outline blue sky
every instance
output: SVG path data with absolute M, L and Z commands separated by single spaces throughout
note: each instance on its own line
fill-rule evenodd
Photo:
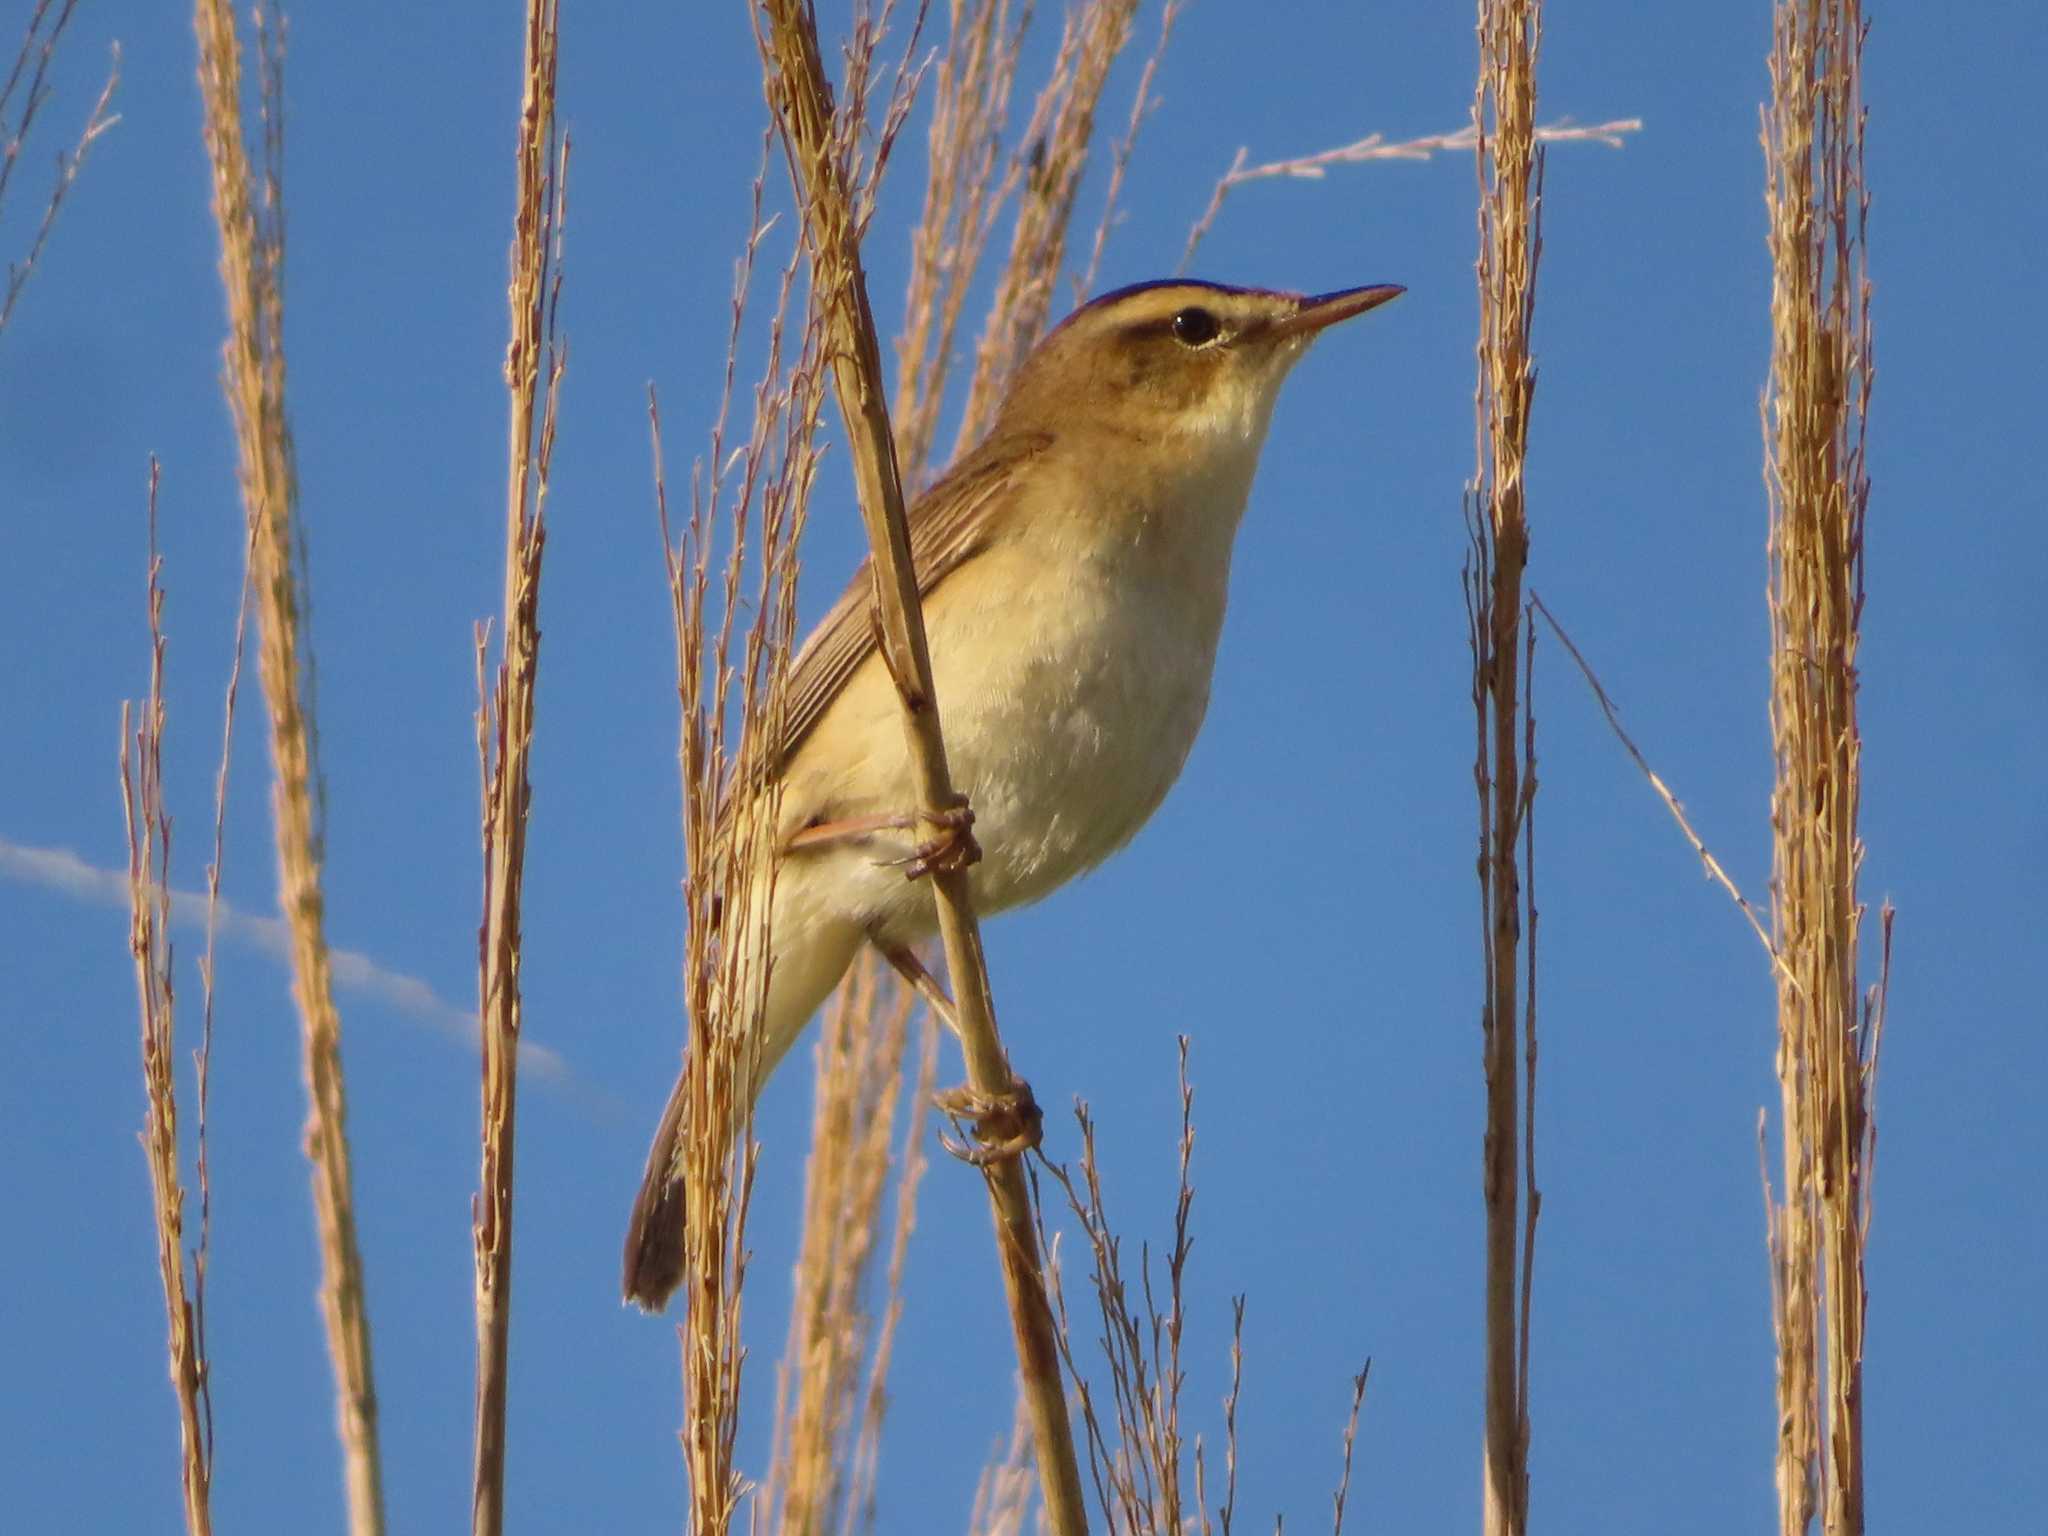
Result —
M 1115 1214 L 1132 1243 L 1170 1228 L 1176 1034 L 1191 1035 L 1198 1141 L 1186 1405 L 1212 1438 L 1227 1380 L 1228 1296 L 1249 1292 L 1239 1512 L 1318 1529 L 1337 1460 L 1350 1375 L 1373 1358 L 1351 1506 L 1360 1529 L 1459 1529 L 1476 1521 L 1481 1419 L 1477 919 L 1461 482 L 1471 469 L 1473 179 L 1468 157 L 1249 186 L 1232 196 L 1196 264 L 1200 275 L 1307 290 L 1397 280 L 1401 301 L 1323 341 L 1282 398 L 1239 548 L 1211 716 L 1185 776 L 1152 828 L 1102 872 L 1038 908 L 993 923 L 994 986 L 1014 1054 L 1069 1155 L 1075 1095 L 1091 1102 Z M 2047 232 L 2033 100 L 2048 22 L 2013 3 L 1876 9 L 1867 70 L 1878 373 L 1864 663 L 1866 896 L 1900 908 L 1893 999 L 1880 1091 L 1866 1425 L 1873 1524 L 1894 1530 L 2024 1528 L 2047 1411 L 2042 953 L 2041 287 Z M 10 259 L 25 245 L 39 170 L 123 46 L 122 123 L 99 144 L 0 350 L 0 1321 L 5 1502 L 24 1528 L 169 1531 L 177 1525 L 174 1419 L 142 1161 L 132 979 L 119 909 L 96 874 L 123 861 L 115 754 L 119 701 L 144 687 L 143 510 L 147 454 L 162 458 L 177 883 L 200 883 L 241 532 L 191 41 L 176 7 L 89 4 L 56 71 L 59 92 L 0 227 Z M 505 406 L 500 379 L 519 24 L 513 7 L 367 5 L 291 16 L 287 323 L 330 807 L 331 934 L 370 966 L 431 990 L 343 993 L 352 1123 L 394 1530 L 445 1529 L 464 1517 L 470 1424 L 475 1060 L 449 1022 L 470 1005 L 479 889 L 470 633 L 498 604 Z M 659 384 L 673 459 L 707 426 L 763 115 L 742 7 L 570 8 L 561 95 L 576 146 L 563 322 L 571 338 L 541 620 L 545 629 L 528 876 L 526 1017 L 568 1076 L 522 1096 L 510 1491 L 516 1530 L 671 1529 L 680 1518 L 677 1354 L 669 1327 L 616 1303 L 617 1242 L 682 1035 L 673 655 L 648 473 L 644 389 Z M 1777 1099 L 1760 951 L 1600 721 L 1557 647 L 1539 651 L 1542 1072 L 1535 1328 L 1534 1517 L 1553 1530 L 1720 1532 L 1770 1516 L 1774 1428 L 1755 1118 Z M 1767 894 L 1768 739 L 1758 416 L 1768 337 L 1757 106 L 1765 86 L 1766 5 L 1551 7 L 1542 118 L 1643 117 L 1626 150 L 1559 147 L 1550 159 L 1537 343 L 1532 582 L 1598 667 L 1639 742 L 1753 899 Z M 341 1528 L 287 977 L 258 924 L 225 937 L 213 1103 L 215 1222 L 211 1341 L 223 1529 Z M 1464 120 L 1474 66 L 1470 13 L 1461 6 L 1194 3 L 1180 21 L 1099 286 L 1159 276 L 1242 144 L 1256 161 Z M 978 1182 L 944 1165 L 927 1180 L 882 1471 L 883 1530 L 962 1526 L 1011 1404 L 1006 1334 Z M 752 1402 L 773 1386 L 804 1150 L 809 1068 L 786 1070 L 759 1121 Z M 266 759 L 252 711 L 235 760 L 227 898 L 253 920 L 273 909 Z M 806 610 L 819 611 L 859 551 L 860 532 L 837 454 L 814 508 Z M 915 127 L 868 253 L 878 317 L 893 329 L 921 168 Z M 1158 17 L 1148 9 L 1109 98 L 1119 123 Z

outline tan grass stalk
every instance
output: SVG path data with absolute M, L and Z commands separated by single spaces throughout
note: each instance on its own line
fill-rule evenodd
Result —
M 860 220 L 843 116 L 834 112 L 810 8 L 798 0 L 762 0 L 756 24 L 768 96 L 775 111 L 803 211 L 814 295 L 823 321 L 864 520 L 873 546 L 879 642 L 903 693 L 908 748 L 920 806 L 929 818 L 956 804 L 933 698 L 932 672 L 910 558 L 904 503 L 885 402 L 881 359 L 860 258 Z M 998 1229 L 998 1246 L 1033 1423 L 1048 1520 L 1059 1536 L 1085 1529 L 1085 1516 L 1024 1174 L 1013 1160 L 985 1169 Z M 984 956 L 964 870 L 941 871 L 931 877 L 971 1085 L 983 1096 L 997 1100 L 1012 1093 L 1016 1080 L 997 1036 Z
M 1072 215 L 1092 141 L 1096 114 L 1111 67 L 1130 38 L 1137 0 L 1093 0 L 1068 12 L 1051 76 L 1019 141 L 1031 145 L 1007 258 L 977 350 L 975 375 L 956 438 L 955 455 L 975 444 L 986 432 L 1011 376 L 1045 329 L 1065 256 Z
M 795 634 L 796 549 L 819 459 L 816 435 L 824 388 L 820 326 L 805 312 L 793 343 L 788 336 L 796 261 L 783 271 L 747 442 L 729 454 L 724 444 L 742 324 L 762 235 L 763 174 L 753 186 L 752 221 L 736 274 L 724 391 L 708 454 L 709 469 L 693 476 L 690 518 L 678 542 L 668 519 L 658 407 L 650 394 L 656 486 L 676 635 L 686 856 L 685 1005 L 694 1024 L 689 1049 L 696 1058 L 677 1169 L 685 1187 L 683 1372 L 685 1420 L 682 1442 L 692 1487 L 691 1530 L 700 1536 L 729 1530 L 745 1487 L 734 1462 L 743 1357 L 741 1314 L 747 1255 L 745 1236 L 755 1152 L 749 1121 L 758 1045 L 746 1023 L 757 1015 L 767 980 L 767 925 L 748 921 L 753 901 L 772 902 L 778 785 L 735 756 L 779 739 L 787 671 Z M 734 773 L 763 780 L 764 792 L 721 821 L 719 794 Z M 722 542 L 722 575 L 715 615 L 709 603 L 715 552 Z M 752 951 L 717 936 L 760 931 Z M 755 615 L 743 636 L 735 626 L 743 608 Z
M 205 141 L 213 170 L 213 202 L 229 321 L 223 384 L 236 427 L 244 508 L 252 529 L 252 574 L 260 626 L 259 669 L 269 713 L 276 780 L 273 799 L 282 909 L 290 930 L 294 998 L 301 1016 L 304 1061 L 311 1107 L 306 1131 L 322 1260 L 321 1302 L 334 1374 L 352 1536 L 372 1536 L 384 1528 L 381 1473 L 367 1308 L 356 1232 L 339 1033 L 324 920 L 313 718 L 306 700 L 311 665 L 300 634 L 302 572 L 295 561 L 295 492 L 290 434 L 285 411 L 285 358 L 282 333 L 282 36 L 275 22 L 259 10 L 257 33 L 263 157 L 260 173 L 251 163 L 240 106 L 242 79 L 240 48 L 229 0 L 195 0 Z
M 40 109 L 52 93 L 46 75 L 78 2 L 67 0 L 53 8 L 54 0 L 36 0 L 18 52 L 4 81 L 0 81 L 0 218 L 4 215 L 9 187 L 24 145 Z M 41 256 L 64 201 L 82 169 L 89 151 L 100 136 L 120 120 L 107 110 L 119 81 L 120 51 L 116 43 L 107 79 L 70 151 L 57 156 L 54 177 L 35 233 L 22 259 L 9 262 L 4 289 L 0 291 L 0 333 L 4 333 L 18 301 Z
M 1116 142 L 1102 208 L 1086 265 L 1071 286 L 1077 306 L 1091 293 L 1100 269 L 1110 231 L 1116 222 L 1118 201 L 1143 123 L 1158 103 L 1153 93 L 1155 79 L 1186 0 L 1166 0 L 1161 12 L 1157 40 L 1142 69 L 1123 136 Z
M 1780 1432 L 1776 1463 L 1781 1532 L 1805 1533 L 1817 1513 L 1830 1536 L 1853 1536 L 1864 1529 L 1862 1370 L 1866 1300 L 1864 1267 L 1875 1143 L 1873 1101 L 1889 953 L 1890 911 L 1883 916 L 1885 966 L 1869 996 L 1859 992 L 1860 745 L 1857 658 L 1864 593 L 1865 432 L 1872 380 L 1861 77 L 1865 25 L 1858 0 L 1780 0 L 1773 11 L 1770 100 L 1764 113 L 1769 243 L 1773 267 L 1771 372 L 1764 405 L 1771 534 L 1774 934 L 1784 964 L 1777 981 L 1784 1193 L 1771 1222 Z
M 210 1201 L 206 1179 L 205 1096 L 210 1049 L 211 983 L 206 984 L 207 1025 L 197 1059 L 199 1108 L 197 1148 L 201 1199 L 200 1237 L 191 1255 L 191 1276 L 188 1283 L 184 1239 L 185 1189 L 181 1173 L 175 1073 L 173 954 L 169 938 L 171 826 L 163 791 L 161 751 L 165 721 L 162 563 L 155 544 L 159 467 L 152 459 L 149 486 L 149 559 L 146 603 L 151 643 L 150 688 L 137 722 L 129 705 L 122 710 L 121 786 L 129 852 L 130 946 L 136 968 L 146 1109 L 143 1141 L 152 1189 L 159 1272 L 167 1311 L 169 1367 L 181 1428 L 181 1486 L 186 1527 L 191 1536 L 211 1532 L 210 1500 L 214 1436 L 205 1335 L 205 1287 Z
M 826 1011 L 817 1051 L 813 1143 L 806 1170 L 805 1213 L 787 1347 L 778 1375 L 776 1446 L 757 1505 L 757 1527 L 795 1535 L 860 1529 L 859 1511 L 872 1493 L 873 1455 L 859 1456 L 858 1448 L 878 1449 L 882 1378 L 900 1304 L 901 1262 L 914 1219 L 916 1188 L 922 1173 L 925 1098 L 913 1100 L 908 1133 L 897 1139 L 895 1121 L 914 999 L 870 954 L 863 956 Z M 880 1326 L 862 1300 L 883 1228 L 879 1219 L 897 1146 L 903 1154 L 889 1284 Z M 927 1071 L 937 1048 L 927 1021 Z
M 949 37 L 936 66 L 925 200 L 913 241 L 904 327 L 896 346 L 897 374 L 893 405 L 899 473 L 905 486 L 921 486 L 930 461 L 964 305 L 999 214 L 1019 185 L 1023 163 L 1002 158 L 1003 137 L 1029 6 L 1013 22 L 1009 0 L 951 0 Z
M 1035 1504 L 1036 1480 L 1032 1474 L 1028 1400 L 1020 1391 L 1010 1434 L 997 1448 L 978 1478 L 967 1527 L 968 1536 L 1025 1536 L 1028 1519 Z
M 569 143 L 557 144 L 555 79 L 558 50 L 557 0 L 528 0 L 516 156 L 516 202 L 510 290 L 511 334 L 505 367 L 510 403 L 502 652 L 489 698 L 483 698 L 488 636 L 481 625 L 477 636 L 479 761 L 483 772 L 484 915 L 480 933 L 479 1009 L 482 1051 L 481 1186 L 473 1212 L 477 1344 L 472 1523 L 476 1536 L 496 1536 L 504 1522 L 505 1422 L 508 1388 L 518 1050 L 521 1031 L 521 910 L 539 643 L 538 610 L 549 476 L 566 351 L 557 331 Z
M 1535 787 L 1532 720 L 1525 721 L 1523 578 L 1529 543 L 1523 483 L 1535 373 L 1530 347 L 1538 257 L 1543 153 L 1535 129 L 1535 73 L 1541 33 L 1541 0 L 1479 0 L 1480 67 L 1473 111 L 1480 179 L 1478 286 L 1481 310 L 1476 401 L 1478 466 L 1465 498 L 1472 548 L 1465 575 L 1473 663 L 1484 984 L 1482 1023 L 1487 1109 L 1482 1185 L 1486 1215 L 1483 1521 L 1489 1536 L 1520 1536 L 1527 1519 L 1529 1286 L 1539 1203 L 1532 1166 L 1535 1057 L 1533 872 L 1525 877 Z M 1517 959 L 1527 938 L 1526 983 Z M 1533 618 L 1525 642 L 1533 651 Z
M 1221 211 L 1224 200 L 1237 186 L 1268 179 L 1322 180 L 1331 166 L 1390 161 L 1427 161 L 1439 152 L 1476 150 L 1482 141 L 1478 124 L 1470 123 L 1454 131 L 1389 143 L 1377 132 L 1352 143 L 1303 156 L 1247 166 L 1248 149 L 1241 146 L 1228 170 L 1216 183 L 1209 202 L 1192 227 L 1178 269 L 1184 272 Z M 1595 143 L 1618 149 L 1625 146 L 1625 135 L 1640 131 L 1644 123 L 1641 118 L 1626 118 L 1590 125 L 1575 125 L 1566 121 L 1534 129 L 1538 143 Z

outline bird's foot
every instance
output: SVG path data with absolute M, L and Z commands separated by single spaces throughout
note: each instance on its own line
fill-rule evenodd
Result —
M 1017 1158 L 1041 1145 L 1043 1136 L 1043 1114 L 1025 1080 L 1014 1077 L 1008 1090 L 997 1094 L 986 1094 L 968 1084 L 935 1093 L 931 1102 L 958 1125 L 963 1119 L 971 1121 L 975 1145 L 941 1134 L 942 1143 L 950 1153 L 974 1166 L 983 1167 Z
M 982 850 L 970 831 L 976 818 L 965 798 L 961 797 L 958 804 L 932 814 L 928 819 L 939 827 L 936 835 L 918 844 L 914 851 L 903 859 L 886 861 L 904 869 L 906 879 L 914 881 L 929 874 L 963 872 L 982 858 Z

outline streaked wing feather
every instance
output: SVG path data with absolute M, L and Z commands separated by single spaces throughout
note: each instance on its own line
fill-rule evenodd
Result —
M 915 503 L 908 515 L 911 552 L 920 600 L 987 546 L 998 522 L 989 515 L 989 504 L 1023 463 L 1043 452 L 1052 440 L 1048 434 L 1028 433 L 992 438 L 973 451 Z M 780 745 L 768 762 L 779 772 L 816 727 L 862 663 L 877 649 L 870 616 L 872 556 L 864 560 L 840 597 L 801 648 L 791 666 Z

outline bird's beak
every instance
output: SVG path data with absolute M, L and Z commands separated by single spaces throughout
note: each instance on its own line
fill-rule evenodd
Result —
M 1405 292 L 1402 285 L 1380 284 L 1341 290 L 1304 299 L 1295 314 L 1273 326 L 1274 332 L 1282 336 L 1311 336 L 1330 326 L 1387 303 Z

